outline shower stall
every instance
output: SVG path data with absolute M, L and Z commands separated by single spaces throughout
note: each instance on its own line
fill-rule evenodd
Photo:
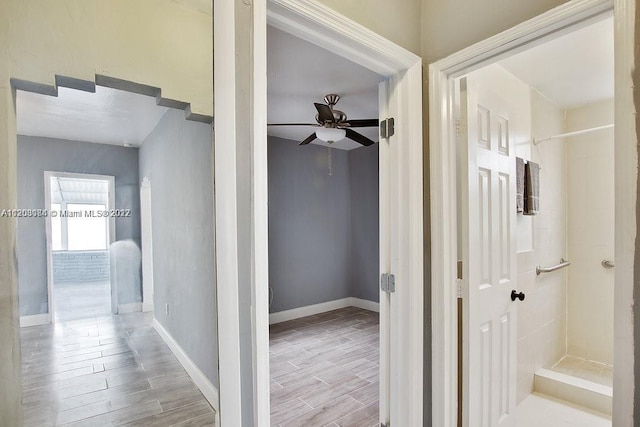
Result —
M 518 262 L 520 287 L 526 289 L 529 303 L 521 305 L 518 315 L 518 403 L 534 391 L 559 398 L 607 414 L 611 414 L 613 365 L 614 251 L 614 160 L 613 99 L 565 109 L 561 109 L 536 92 L 532 90 L 532 141 L 517 147 L 518 155 L 540 164 L 540 214 L 533 217 L 518 215 Z

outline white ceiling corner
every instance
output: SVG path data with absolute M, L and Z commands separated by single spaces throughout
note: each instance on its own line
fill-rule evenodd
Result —
M 268 75 L 268 123 L 315 123 L 316 110 L 313 102 L 323 103 L 324 94 L 337 93 L 342 97 L 335 108 L 346 113 L 349 119 L 365 119 L 378 118 L 378 84 L 382 81 L 383 77 L 359 65 L 329 51 L 273 27 L 269 26 L 267 31 Z M 296 141 L 301 141 L 314 132 L 314 127 L 268 127 L 268 135 Z M 349 150 L 362 146 L 348 139 L 332 143 L 333 148 Z M 373 140 L 378 142 L 378 131 L 376 127 L 353 129 Z M 317 140 L 311 143 L 328 146 L 325 142 Z
M 561 108 L 568 109 L 614 97 L 614 19 L 610 17 L 564 35 L 505 59 L 500 62 L 502 66 L 522 81 L 528 84 Z

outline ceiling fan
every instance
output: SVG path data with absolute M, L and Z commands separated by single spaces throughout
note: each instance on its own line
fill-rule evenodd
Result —
M 348 120 L 347 115 L 343 112 L 334 108 L 340 99 L 340 96 L 336 94 L 329 94 L 324 97 L 325 104 L 319 103 L 313 103 L 318 113 L 315 118 L 317 123 L 284 123 L 268 124 L 268 126 L 313 126 L 319 128 L 298 145 L 305 145 L 310 143 L 317 138 L 331 144 L 346 137 L 366 147 L 376 143 L 367 137 L 353 130 L 352 128 L 369 127 L 376 127 L 380 124 L 378 119 L 364 119 Z

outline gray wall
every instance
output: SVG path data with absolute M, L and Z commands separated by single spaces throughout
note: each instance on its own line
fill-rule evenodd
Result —
M 210 125 L 185 120 L 183 111 L 170 109 L 163 117 L 140 149 L 140 179 L 146 176 L 151 184 L 155 316 L 213 384 L 218 387 L 217 321 L 214 260 L 214 224 L 212 178 L 212 130 Z M 164 310 L 169 303 L 169 314 Z
M 54 251 L 52 255 L 53 271 L 53 278 L 54 284 L 65 283 L 69 283 L 102 281 L 104 282 L 109 281 L 110 273 L 109 251 Z
M 18 208 L 44 209 L 44 171 L 52 171 L 108 175 L 115 176 L 115 208 L 120 209 L 131 209 L 132 213 L 131 217 L 116 218 L 116 240 L 131 239 L 139 244 L 140 228 L 139 207 L 138 160 L 138 149 L 84 142 L 25 136 L 18 135 L 18 171 L 17 176 Z M 18 261 L 20 313 L 22 316 L 47 313 L 47 288 L 45 218 L 18 219 L 17 251 Z M 141 301 L 141 289 L 128 289 L 124 288 L 119 291 L 119 304 Z
M 350 296 L 349 273 L 349 248 L 350 232 L 348 151 L 332 149 L 332 176 L 329 176 L 327 148 L 316 145 L 299 146 L 292 141 L 269 137 L 268 149 L 269 205 L 269 281 L 273 291 L 272 312 L 276 312 L 343 298 Z
M 273 291 L 273 300 L 270 311 L 276 312 L 353 296 L 377 301 L 378 246 L 377 145 L 360 153 L 361 149 L 350 151 L 332 149 L 332 176 L 329 175 L 327 148 L 315 145 L 300 146 L 294 141 L 270 137 L 268 145 L 269 202 L 269 281 Z M 354 227 L 352 220 L 355 216 L 362 216 Z M 352 178 L 356 181 L 357 187 L 349 185 Z M 364 248 L 368 243 L 374 246 Z
M 351 247 L 350 251 L 351 281 L 352 296 L 372 301 L 379 302 L 379 289 L 378 285 L 379 269 L 379 189 L 378 144 L 368 147 L 364 147 L 349 151 L 349 180 L 351 200 Z

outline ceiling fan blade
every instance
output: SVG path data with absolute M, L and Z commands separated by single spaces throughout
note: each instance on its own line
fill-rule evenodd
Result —
M 350 128 L 363 127 L 376 127 L 380 124 L 378 119 L 356 119 L 354 120 L 349 120 L 344 123 L 348 123 Z
M 326 104 L 314 103 L 315 106 L 318 112 L 318 117 L 321 122 L 331 122 L 331 123 L 335 122 L 335 119 L 332 111 L 330 107 Z
M 317 138 L 315 132 L 308 137 L 306 139 L 299 143 L 299 145 L 306 145 L 310 143 Z
M 310 126 L 317 127 L 320 125 L 316 123 L 268 123 L 267 126 Z
M 375 144 L 375 141 L 372 140 L 348 128 L 345 129 L 346 133 L 346 137 L 352 140 L 365 146 L 369 146 Z

